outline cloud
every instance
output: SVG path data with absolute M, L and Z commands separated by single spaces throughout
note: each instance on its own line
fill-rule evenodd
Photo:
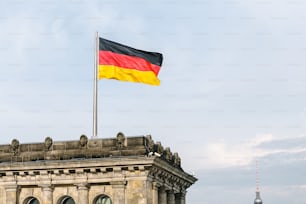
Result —
M 306 177 L 305 173 L 306 165 L 305 160 L 306 156 L 306 152 L 300 153 L 289 153 L 288 152 L 279 154 L 275 153 L 267 154 L 259 158 L 260 164 L 259 172 L 261 197 L 262 197 L 265 203 L 282 203 L 280 202 L 299 204 L 305 200 L 304 194 L 306 189 L 305 184 Z M 200 201 L 207 203 L 219 203 L 225 200 L 230 200 L 230 203 L 236 203 L 235 199 L 239 198 L 238 202 L 244 203 L 251 202 L 255 197 L 255 189 L 256 171 L 255 162 L 254 160 L 247 165 L 242 166 L 234 165 L 221 168 L 207 168 L 197 171 L 196 176 L 199 180 L 189 191 L 193 196 L 189 199 L 195 203 L 200 203 Z M 222 192 L 222 196 L 220 197 L 218 192 Z
M 249 139 L 243 142 L 236 142 L 223 139 L 223 140 L 210 141 L 202 147 L 198 146 L 191 150 L 192 155 L 203 155 L 201 156 L 195 156 L 190 162 L 186 161 L 189 168 L 196 160 L 200 161 L 196 167 L 198 170 L 203 169 L 220 169 L 234 167 L 246 167 L 256 160 L 259 160 L 266 164 L 273 159 L 282 161 L 282 163 L 291 163 L 293 160 L 302 161 L 306 159 L 306 148 L 303 142 L 305 141 L 306 137 L 302 136 L 283 138 L 276 137 L 271 134 L 259 134 L 254 138 Z
M 277 140 L 264 141 L 257 145 L 258 148 L 271 150 L 275 149 L 274 150 L 288 149 L 292 148 L 298 151 L 297 147 L 298 148 L 302 149 L 306 147 L 305 145 L 306 143 L 306 137 L 302 135 L 299 136 L 287 138 L 275 139 Z M 292 151 L 294 151 L 293 149 Z

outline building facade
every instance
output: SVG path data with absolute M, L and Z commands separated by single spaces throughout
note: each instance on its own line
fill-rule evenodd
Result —
M 21 144 L 15 139 L 8 145 L 0 145 L 0 204 L 125 204 L 186 204 L 186 190 L 198 179 L 182 170 L 180 158 L 177 153 L 172 153 L 169 148 L 164 148 L 160 142 L 154 142 L 150 136 L 126 137 L 120 132 L 116 137 L 105 139 L 89 139 L 84 134 L 77 141 L 53 142 L 51 137 L 47 137 L 43 143 Z

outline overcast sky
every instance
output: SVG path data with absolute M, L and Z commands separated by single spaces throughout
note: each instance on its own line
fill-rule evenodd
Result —
M 162 84 L 158 87 L 112 80 L 102 80 L 98 82 L 99 90 L 99 138 L 114 137 L 120 131 L 129 136 L 152 134 L 154 141 L 161 141 L 164 147 L 171 147 L 172 152 L 179 152 L 184 170 L 195 175 L 200 180 L 188 190 L 187 203 L 192 204 L 218 204 L 222 203 L 237 204 L 253 203 L 255 196 L 255 159 L 259 160 L 261 193 L 264 203 L 301 204 L 306 202 L 306 67 L 306 2 L 301 0 L 162 0 L 151 1 L 133 0 L 129 1 L 109 0 L 92 1 L 72 0 L 47 1 L 21 0 L 1 0 L 0 5 L 0 144 L 8 144 L 16 137 L 21 143 L 42 142 L 48 135 L 56 141 L 78 139 L 81 134 L 92 135 L 92 123 L 94 36 L 96 31 L 105 38 L 140 49 L 164 53 L 164 62 L 159 75 Z

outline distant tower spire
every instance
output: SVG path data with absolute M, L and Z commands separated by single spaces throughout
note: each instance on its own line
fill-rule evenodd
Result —
M 256 160 L 256 192 L 259 192 L 259 167 L 258 160 Z
M 258 160 L 256 160 L 256 197 L 254 201 L 254 204 L 263 204 L 263 202 L 261 198 L 260 197 L 259 182 L 259 169 Z

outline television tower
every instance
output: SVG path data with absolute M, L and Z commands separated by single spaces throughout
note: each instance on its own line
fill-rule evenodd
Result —
M 254 201 L 254 204 L 263 204 L 263 202 L 261 198 L 260 197 L 259 182 L 259 169 L 258 162 L 256 159 L 256 197 Z

